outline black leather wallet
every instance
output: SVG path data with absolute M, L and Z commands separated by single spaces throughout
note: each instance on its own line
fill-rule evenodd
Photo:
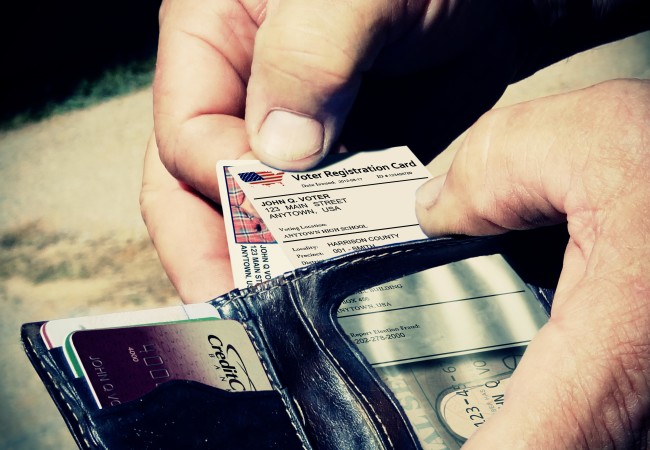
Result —
M 58 407 L 80 448 L 141 449 L 175 448 L 292 449 L 400 449 L 421 448 L 418 439 L 404 412 L 391 392 L 338 325 L 336 312 L 343 299 L 354 293 L 422 270 L 479 255 L 501 253 L 529 287 L 544 309 L 549 312 L 567 238 L 565 226 L 476 238 L 455 237 L 425 240 L 375 248 L 329 260 L 289 273 L 248 289 L 236 290 L 209 302 L 223 317 L 243 323 L 273 383 L 273 391 L 231 393 L 190 381 L 169 381 L 137 400 L 105 409 L 98 409 L 87 391 L 81 388 L 82 380 L 72 378 L 62 367 L 66 364 L 60 349 L 47 350 L 39 334 L 40 323 L 23 324 L 22 338 L 27 354 Z

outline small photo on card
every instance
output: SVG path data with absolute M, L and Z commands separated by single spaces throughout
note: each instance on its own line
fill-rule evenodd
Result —
M 216 168 L 216 172 L 221 194 L 221 200 L 231 263 L 235 285 L 240 288 L 249 287 L 270 279 L 294 268 L 287 258 L 283 250 L 276 240 L 263 219 L 247 198 L 234 174 L 234 168 L 249 166 L 257 161 L 243 160 L 237 161 L 220 161 Z
M 276 241 L 271 232 L 246 196 L 234 177 L 229 167 L 224 167 L 224 174 L 228 196 L 228 202 L 234 233 L 234 241 L 239 244 L 246 243 L 259 243 L 274 244 Z M 264 174 L 260 175 L 252 172 L 246 174 L 249 178 L 264 182 L 263 175 L 268 177 L 271 175 Z

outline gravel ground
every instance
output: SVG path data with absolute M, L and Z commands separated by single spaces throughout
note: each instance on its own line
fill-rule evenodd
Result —
M 0 449 L 70 449 L 75 447 L 57 411 L 23 353 L 18 338 L 20 324 L 37 320 L 147 308 L 179 303 L 160 266 L 141 221 L 137 203 L 144 147 L 152 126 L 150 91 L 145 90 L 83 110 L 51 118 L 0 135 L 0 303 L 5 307 L 0 322 L 0 405 Z M 570 58 L 510 88 L 500 103 L 505 104 L 586 86 L 602 80 L 618 77 L 650 78 L 650 34 L 645 34 Z M 450 158 L 442 158 L 432 170 L 441 171 Z

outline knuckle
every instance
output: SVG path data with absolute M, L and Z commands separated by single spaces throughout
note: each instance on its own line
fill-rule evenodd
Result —
M 467 205 L 478 219 L 487 223 L 496 225 L 499 221 L 497 215 L 502 208 L 499 199 L 502 195 L 500 179 L 495 179 L 495 174 L 504 174 L 502 156 L 498 151 L 493 144 L 494 137 L 500 124 L 508 118 L 508 113 L 503 110 L 493 110 L 484 114 L 468 132 L 460 151 L 459 166 L 464 190 L 472 194 L 465 197 Z
M 477 195 L 472 195 L 470 202 L 471 202 L 471 209 L 474 215 L 478 220 L 482 224 L 490 229 L 500 229 L 504 228 L 505 222 L 495 199 L 495 195 L 484 191 Z
M 281 33 L 300 34 L 300 40 L 290 37 L 277 39 L 278 44 L 266 44 L 260 58 L 256 58 L 254 63 L 261 65 L 261 69 L 281 78 L 287 78 L 291 81 L 297 81 L 301 84 L 307 85 L 320 91 L 337 91 L 346 85 L 355 72 L 355 60 L 343 48 L 330 39 L 314 31 L 308 30 L 301 30 L 293 32 L 284 29 Z

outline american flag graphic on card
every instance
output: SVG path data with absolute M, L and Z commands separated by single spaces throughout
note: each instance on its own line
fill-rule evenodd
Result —
M 239 173 L 238 175 L 242 181 L 251 184 L 271 185 L 277 183 L 282 184 L 282 179 L 285 172 L 259 171 L 254 172 L 249 172 Z

